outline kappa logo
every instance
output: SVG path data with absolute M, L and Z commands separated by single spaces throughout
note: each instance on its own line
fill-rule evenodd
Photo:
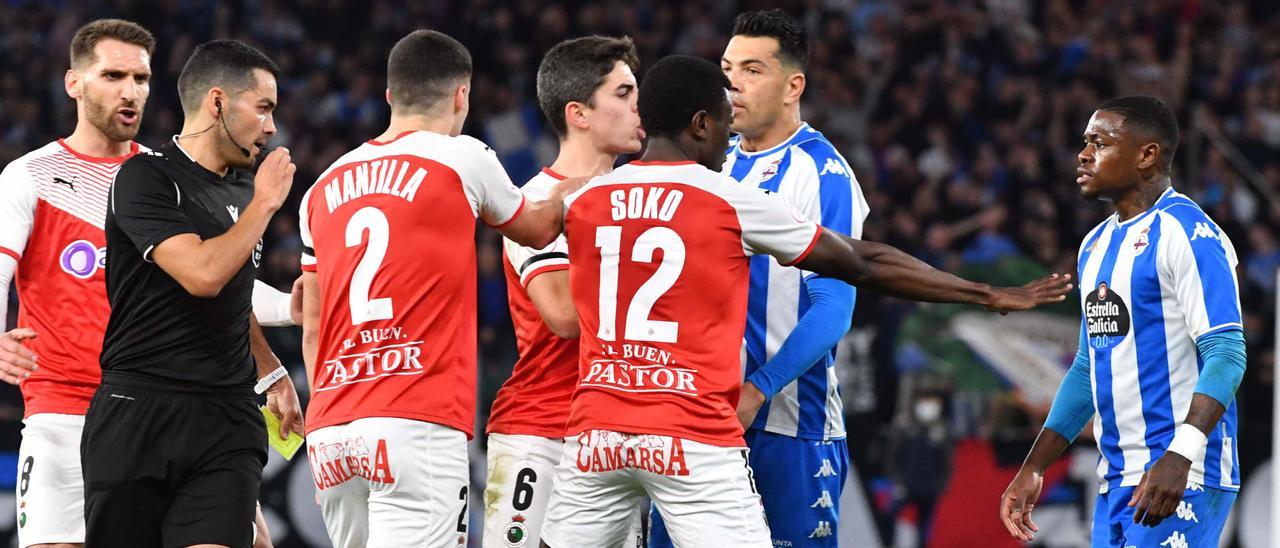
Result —
M 1191 548 L 1184 534 L 1174 531 L 1171 536 L 1161 543 L 1160 546 L 1167 546 L 1170 548 Z
M 819 175 L 820 176 L 828 174 L 845 175 L 849 175 L 843 164 L 834 158 L 827 158 L 823 168 Z
M 1209 223 L 1205 222 L 1196 222 L 1191 240 L 1192 241 L 1202 238 L 1219 239 L 1219 235 Z
M 830 522 L 826 521 L 819 521 L 817 526 L 808 536 L 808 538 L 823 538 L 831 536 L 833 532 Z
M 823 459 L 822 464 L 819 469 L 814 475 L 815 478 L 836 476 L 837 474 L 830 460 L 828 459 Z
M 828 490 L 823 490 L 821 495 L 811 506 L 811 508 L 833 508 L 834 504 L 831 496 Z
M 1193 505 L 1184 500 L 1179 502 L 1176 512 L 1177 517 L 1187 521 L 1198 523 L 1198 519 L 1193 509 Z
M 1202 484 L 1188 481 L 1186 486 L 1186 490 L 1203 492 L 1204 488 Z

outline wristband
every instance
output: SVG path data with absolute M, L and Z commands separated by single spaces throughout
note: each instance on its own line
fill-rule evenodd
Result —
M 1184 423 L 1177 428 L 1175 435 L 1167 450 L 1182 455 L 1193 462 L 1198 462 L 1205 454 L 1207 443 L 1207 436 L 1195 426 Z
M 282 366 L 278 367 L 278 368 L 259 380 L 254 387 L 254 391 L 258 394 L 263 394 L 276 382 L 289 374 L 286 368 Z

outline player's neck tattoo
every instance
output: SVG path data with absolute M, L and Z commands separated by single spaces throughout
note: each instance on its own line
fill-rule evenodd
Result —
M 1116 202 L 1116 208 L 1120 215 L 1122 221 L 1134 217 L 1151 208 L 1170 185 L 1169 177 L 1161 173 L 1155 173 L 1148 175 L 1144 175 L 1142 181 L 1129 200 L 1125 200 Z

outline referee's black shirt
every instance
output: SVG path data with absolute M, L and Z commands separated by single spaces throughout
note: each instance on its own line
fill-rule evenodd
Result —
M 250 388 L 257 377 L 249 345 L 248 328 L 253 284 L 261 257 L 261 240 L 249 259 L 215 298 L 202 298 L 191 295 L 150 257 L 155 246 L 175 235 L 193 232 L 205 241 L 228 231 L 253 197 L 253 175 L 249 171 L 232 169 L 223 178 L 192 161 L 172 140 L 155 151 L 134 156 L 121 167 L 112 186 L 105 228 L 107 247 L 106 282 L 111 311 L 100 359 L 105 381 L 112 379 L 153 382 L 160 386 L 236 391 Z

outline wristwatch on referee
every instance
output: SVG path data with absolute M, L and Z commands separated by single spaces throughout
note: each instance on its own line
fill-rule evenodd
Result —
M 254 388 L 255 392 L 258 394 L 263 394 L 273 385 L 278 381 L 289 375 L 288 371 L 284 366 L 280 366 L 265 376 L 258 380 Z

